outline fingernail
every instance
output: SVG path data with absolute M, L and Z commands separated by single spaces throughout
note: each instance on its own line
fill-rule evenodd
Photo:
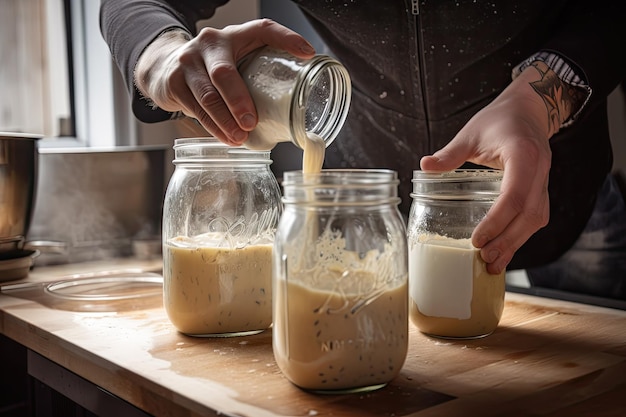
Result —
M 250 113 L 246 113 L 241 119 L 241 124 L 242 128 L 251 130 L 255 127 L 256 123 L 256 118 Z
M 498 257 L 499 255 L 499 251 L 495 250 L 490 250 L 492 251 L 487 252 L 487 257 L 483 260 L 487 263 L 491 263 L 495 261 Z
M 235 141 L 239 143 L 243 143 L 247 138 L 248 133 L 246 131 L 240 130 L 235 130 L 232 135 L 232 136 Z
M 304 43 L 300 45 L 300 47 L 301 51 L 306 54 L 314 54 L 315 52 L 315 50 L 311 45 L 307 43 Z
M 479 235 L 478 234 L 475 238 L 475 242 L 474 243 L 477 248 L 481 248 L 486 245 L 486 244 L 488 241 L 488 236 L 483 234 Z

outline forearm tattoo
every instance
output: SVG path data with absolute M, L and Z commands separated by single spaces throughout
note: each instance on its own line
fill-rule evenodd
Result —
M 536 61 L 531 64 L 540 74 L 541 78 L 539 81 L 531 82 L 531 86 L 543 100 L 548 113 L 549 130 L 550 134 L 555 134 L 561 126 L 580 106 L 584 102 L 585 96 L 585 92 L 579 88 L 563 82 L 549 66 L 541 61 Z

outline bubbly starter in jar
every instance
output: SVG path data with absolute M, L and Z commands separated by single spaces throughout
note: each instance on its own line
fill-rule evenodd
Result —
M 239 248 L 231 248 L 223 244 L 229 240 L 225 235 L 212 234 L 199 236 L 195 238 L 179 237 L 172 239 L 163 246 L 164 272 L 170 278 L 164 281 L 164 303 L 170 320 L 180 332 L 191 335 L 228 335 L 267 329 L 272 322 L 272 242 L 252 244 Z M 320 171 L 323 163 L 326 144 L 322 138 L 309 132 L 304 138 L 303 168 L 304 172 L 314 173 Z
M 453 239 L 437 235 L 420 235 L 416 241 L 409 243 L 410 258 L 409 275 L 411 284 L 410 293 L 410 318 L 423 333 L 436 336 L 455 338 L 480 337 L 492 333 L 496 328 L 502 315 L 504 304 L 505 284 L 504 273 L 493 275 L 487 272 L 485 263 L 481 258 L 479 250 L 472 245 L 470 239 Z
M 325 259 L 320 259 L 319 268 L 298 270 L 298 266 L 292 266 L 287 280 L 280 280 L 275 290 L 277 309 L 284 312 L 274 318 L 275 331 L 282 336 L 274 339 L 275 357 L 283 373 L 295 384 L 305 389 L 322 391 L 347 390 L 351 388 L 384 385 L 398 374 L 405 360 L 407 351 L 408 319 L 407 276 L 389 280 L 387 265 L 393 261 L 384 257 L 391 252 L 370 251 L 362 260 L 355 252 L 347 251 L 340 237 L 324 234 L 317 245 L 326 246 L 319 251 L 325 254 Z
M 278 279 L 274 294 L 275 310 L 282 313 L 274 315 L 274 347 L 275 357 L 280 368 L 290 381 L 304 389 L 323 391 L 349 390 L 355 387 L 374 387 L 384 385 L 398 374 L 406 358 L 408 331 L 408 280 L 405 269 L 402 276 L 397 276 L 393 267 L 395 252 L 387 247 L 381 252 L 373 250 L 362 256 L 346 248 L 346 241 L 342 236 L 327 230 L 320 235 L 317 213 L 313 210 L 306 212 L 303 228 L 304 232 L 303 247 L 294 247 L 287 277 Z M 321 173 L 325 152 L 325 144 L 323 138 L 308 132 L 303 151 L 303 175 Z M 307 255 L 312 253 L 324 255 L 314 260 L 312 269 L 307 264 Z M 310 250 L 308 244 L 314 244 L 316 249 Z
M 191 335 L 216 335 L 268 329 L 272 321 L 271 304 L 271 281 L 272 243 L 246 245 L 242 248 L 221 247 L 207 244 L 207 235 L 197 239 L 180 237 L 173 239 L 164 246 L 163 258 L 164 262 L 164 273 L 171 278 L 164 281 L 164 303 L 170 320 L 180 332 Z M 213 236 L 210 240 L 218 243 L 221 238 Z

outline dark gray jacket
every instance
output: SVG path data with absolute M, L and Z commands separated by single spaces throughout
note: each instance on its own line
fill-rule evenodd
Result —
M 353 101 L 346 126 L 327 152 L 326 167 L 382 167 L 398 170 L 401 180 L 401 210 L 406 214 L 409 210 L 412 170 L 419 168 L 419 158 L 444 146 L 473 115 L 497 96 L 510 83 L 512 68 L 539 50 L 554 51 L 566 59 L 593 89 L 591 99 L 573 126 L 563 129 L 551 139 L 553 159 L 550 175 L 550 224 L 538 232 L 518 251 L 509 267 L 513 269 L 537 266 L 556 259 L 573 244 L 588 220 L 599 189 L 612 164 L 605 99 L 626 73 L 626 16 L 618 2 L 610 0 L 582 1 L 554 0 L 455 0 L 401 0 L 379 1 L 355 0 L 294 0 L 335 55 L 349 70 L 353 83 Z M 228 0 L 175 1 L 141 0 L 102 0 L 101 29 L 133 95 L 133 111 L 141 121 L 154 122 L 169 118 L 168 113 L 145 106 L 132 82 L 132 72 L 139 55 L 151 40 L 167 27 L 182 27 L 195 34 L 195 21 L 214 15 L 214 9 Z

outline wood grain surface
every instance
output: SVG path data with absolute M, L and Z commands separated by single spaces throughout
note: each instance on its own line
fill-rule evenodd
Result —
M 504 314 L 497 332 L 483 339 L 455 341 L 426 337 L 410 324 L 410 348 L 401 374 L 386 387 L 370 393 L 343 395 L 317 395 L 300 390 L 285 379 L 274 361 L 271 343 L 271 330 L 252 336 L 232 338 L 191 338 L 178 333 L 168 321 L 159 296 L 143 297 L 139 303 L 127 300 L 93 304 L 53 300 L 38 282 L 55 278 L 68 271 L 49 268 L 31 277 L 33 285 L 4 290 L 0 298 L 0 332 L 71 371 L 151 414 L 161 416 L 231 415 L 236 416 L 509 416 L 626 416 L 626 312 L 622 311 L 507 292 Z

